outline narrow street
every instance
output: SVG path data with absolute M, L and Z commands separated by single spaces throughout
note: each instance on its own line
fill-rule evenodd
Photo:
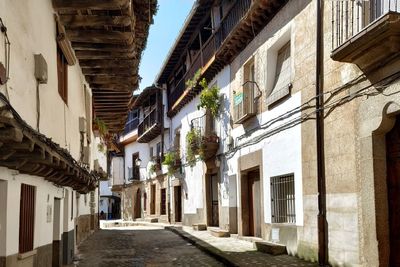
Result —
M 114 267 L 133 266 L 223 266 L 222 264 L 185 241 L 174 233 L 157 227 L 138 226 L 133 229 L 109 230 L 99 230 L 82 243 L 80 247 L 77 256 L 78 261 L 75 262 L 75 266 L 84 267 L 103 267 L 110 266 Z

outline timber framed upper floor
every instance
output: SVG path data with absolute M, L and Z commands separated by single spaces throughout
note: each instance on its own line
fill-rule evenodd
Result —
M 213 0 L 198 0 L 194 5 L 185 23 L 161 70 L 156 79 L 157 84 L 167 89 L 168 101 L 168 116 L 173 117 L 187 103 L 200 92 L 200 87 L 188 88 L 186 82 L 191 79 L 200 68 L 202 77 L 209 81 L 238 55 L 254 38 L 274 16 L 280 8 L 284 6 L 287 1 L 267 0 L 247 0 L 233 1 L 223 0 L 219 1 Z

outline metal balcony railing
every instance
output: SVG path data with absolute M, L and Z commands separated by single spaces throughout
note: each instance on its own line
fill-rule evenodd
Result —
M 143 134 L 154 125 L 161 122 L 162 114 L 160 113 L 161 111 L 162 110 L 158 108 L 158 105 L 155 105 L 152 109 L 143 119 L 139 124 L 138 127 L 138 135 L 139 137 Z
M 236 92 L 234 96 L 234 106 L 233 111 L 234 119 L 234 123 L 241 123 L 247 119 L 255 115 L 257 111 L 257 99 L 255 95 L 255 84 L 251 82 L 246 82 L 242 87 L 242 92 Z
M 382 16 L 389 13 L 400 13 L 400 0 L 368 0 L 370 1 L 362 0 L 343 0 L 341 1 L 331 1 L 332 29 L 332 49 L 336 49 L 352 37 L 363 30 L 367 26 Z
M 251 6 L 252 0 L 241 0 L 235 2 L 232 7 L 227 14 L 221 21 L 219 27 L 215 31 L 210 37 L 209 39 L 205 41 L 201 48 L 193 59 L 191 64 L 184 76 L 176 85 L 174 90 L 170 93 L 168 98 L 169 108 L 171 108 L 174 104 L 184 92 L 186 88 L 186 82 L 193 78 L 198 69 L 203 68 L 210 60 L 214 56 L 225 40 L 235 27 L 245 15 Z
M 140 171 L 139 167 L 135 167 L 137 166 L 133 167 L 128 167 L 128 180 L 131 181 L 135 180 L 138 181 L 140 180 Z

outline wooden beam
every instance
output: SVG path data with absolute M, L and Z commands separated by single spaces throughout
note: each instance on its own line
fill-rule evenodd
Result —
M 120 44 L 130 44 L 133 42 L 134 36 L 132 32 L 106 31 L 108 30 L 75 30 L 67 29 L 66 32 L 67 36 L 70 41 L 86 42 L 91 43 L 99 43 Z
M 77 42 L 72 42 L 72 47 L 76 50 L 80 50 L 101 51 L 118 52 L 122 52 L 131 53 L 136 51 L 136 50 L 134 45 L 129 45 L 123 44 L 125 45 L 109 44 L 105 44 Z
M 16 128 L 11 127 L 9 128 L 1 128 L 0 131 L 0 141 L 5 142 L 5 143 L 8 142 L 12 141 L 15 142 L 22 142 L 23 138 L 23 134 L 21 130 Z
M 84 60 L 80 60 L 79 63 L 81 67 L 86 68 L 84 67 L 97 68 L 122 68 L 127 67 L 134 68 L 139 63 L 137 59 L 128 59 L 114 60 L 94 59 L 86 59 Z
M 112 76 L 113 77 L 107 76 L 86 76 L 86 80 L 88 83 L 103 84 L 107 84 L 111 83 L 118 84 L 123 84 L 127 85 L 131 84 L 135 84 L 138 80 L 137 76 L 128 77 L 124 77 Z
M 82 68 L 82 70 L 83 74 L 87 76 L 96 75 L 106 75 L 111 77 L 116 76 L 133 76 L 137 75 L 137 70 L 126 68 Z
M 90 85 L 92 89 L 101 90 L 114 91 L 118 93 L 119 92 L 131 92 L 133 87 L 134 86 L 129 86 L 118 84 L 92 84 Z
M 119 52 L 99 51 L 95 51 L 79 50 L 75 52 L 75 56 L 80 60 L 85 59 L 119 59 L 117 58 L 124 59 L 136 59 L 136 53 L 132 52 L 126 53 L 128 52 Z
M 59 17 L 61 22 L 65 25 L 66 28 L 87 27 L 110 26 L 129 26 L 132 22 L 132 18 L 128 16 L 106 16 L 84 15 L 60 15 Z
M 129 6 L 129 0 L 52 0 L 53 8 L 57 11 L 63 10 L 68 11 L 74 11 L 78 9 L 82 9 L 87 10 L 85 9 L 100 10 L 120 10 L 121 8 L 125 8 Z

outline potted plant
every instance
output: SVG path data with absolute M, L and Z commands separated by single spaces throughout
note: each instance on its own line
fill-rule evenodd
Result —
M 200 135 L 200 131 L 194 128 L 193 128 L 187 133 L 186 138 L 186 159 L 188 164 L 192 167 L 195 165 L 196 161 L 196 155 L 199 154 L 200 145 L 201 145 Z
M 174 151 L 169 151 L 171 152 L 167 152 L 164 156 L 164 160 L 162 164 L 167 165 L 168 173 L 169 175 L 173 175 L 176 172 L 180 165 L 180 160 L 178 155 L 179 154 Z
M 214 118 L 218 116 L 220 105 L 219 93 L 220 89 L 217 85 L 213 85 L 212 87 L 209 87 L 207 82 L 205 78 L 203 78 L 199 83 L 202 88 L 202 90 L 200 94 L 200 102 L 198 106 L 198 109 L 203 108 L 209 111 Z

